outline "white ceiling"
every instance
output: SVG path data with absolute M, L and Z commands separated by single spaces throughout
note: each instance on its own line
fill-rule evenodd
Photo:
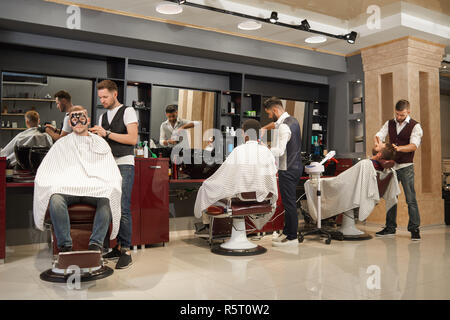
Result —
M 278 12 L 280 22 L 291 24 L 300 24 L 300 20 L 307 19 L 312 29 L 318 30 L 334 34 L 345 34 L 351 31 L 358 31 L 358 37 L 355 44 L 349 44 L 345 41 L 327 37 L 327 42 L 320 44 L 308 44 L 303 40 L 315 34 L 270 24 L 265 22 L 260 30 L 252 31 L 238 30 L 237 25 L 246 19 L 230 15 L 188 6 L 183 6 L 183 13 L 176 15 L 166 15 L 156 12 L 156 5 L 162 2 L 161 0 L 75 0 L 71 1 L 59 0 L 46 0 L 52 2 L 78 5 L 82 7 L 118 14 L 130 15 L 139 19 L 147 19 L 161 21 L 165 23 L 180 24 L 193 28 L 197 28 L 278 43 L 284 45 L 300 47 L 342 55 L 350 54 L 366 47 L 406 36 L 413 36 L 445 45 L 450 54 L 450 16 L 446 13 L 450 11 L 450 0 L 429 0 L 425 2 L 418 0 L 397 1 L 393 0 L 329 0 L 330 6 L 328 11 L 318 4 L 323 4 L 325 0 L 275 0 L 271 1 L 259 0 L 190 0 L 189 2 L 201 4 L 263 18 L 268 18 L 273 10 Z M 381 20 L 379 29 L 370 30 L 366 23 L 370 15 L 366 13 L 368 6 L 374 3 L 380 5 Z M 347 20 L 342 18 L 347 15 L 341 5 L 348 6 Z

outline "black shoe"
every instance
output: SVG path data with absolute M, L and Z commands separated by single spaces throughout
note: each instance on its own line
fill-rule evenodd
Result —
M 115 260 L 119 259 L 121 255 L 121 251 L 119 250 L 117 244 L 111 251 L 107 253 L 102 256 L 104 259 Z
M 102 253 L 102 247 L 96 244 L 92 243 L 93 244 L 89 244 L 88 249 L 90 251 L 100 251 L 98 252 Z
M 195 233 L 197 235 L 209 235 L 209 224 L 207 224 L 202 227 L 203 228 L 198 229 Z
M 411 240 L 414 241 L 419 241 L 421 240 L 420 233 L 419 229 L 415 229 L 417 230 L 411 231 Z
M 115 267 L 115 269 L 125 269 L 132 265 L 132 261 L 131 254 L 127 254 L 126 251 L 122 251 L 118 261 Z
M 59 247 L 59 252 L 70 252 L 72 251 L 72 247 L 61 247 L 60 249 Z
M 394 236 L 396 232 L 395 229 L 393 230 L 386 227 L 382 230 L 376 233 L 376 237 L 387 237 Z

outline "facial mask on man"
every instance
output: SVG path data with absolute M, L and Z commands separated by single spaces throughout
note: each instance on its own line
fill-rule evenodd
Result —
M 70 114 L 70 120 L 73 127 L 74 125 L 74 127 L 79 123 L 83 124 L 81 125 L 86 125 L 87 121 L 87 118 L 85 113 L 83 112 L 74 112 Z

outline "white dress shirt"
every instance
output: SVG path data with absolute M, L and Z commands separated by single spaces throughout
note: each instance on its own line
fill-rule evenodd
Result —
M 290 116 L 286 111 L 280 117 L 275 123 L 275 129 L 273 132 L 271 148 L 270 150 L 276 159 L 277 168 L 280 170 L 287 170 L 287 161 L 286 146 L 291 137 L 291 131 L 288 125 L 284 124 L 283 121 Z
M 414 127 L 411 134 L 410 140 L 410 144 L 415 144 L 417 148 L 419 148 L 423 134 L 423 130 L 418 122 Z M 385 141 L 385 140 L 389 133 L 389 121 L 386 121 L 384 125 L 376 135 L 376 136 L 380 138 L 380 141 Z M 400 124 L 395 118 L 394 120 L 396 124 L 397 135 L 403 130 L 412 118 L 408 115 L 406 119 Z M 411 165 L 414 163 L 409 163 L 399 164 L 395 163 L 394 169 L 397 170 Z
M 169 120 L 164 121 L 161 125 L 160 128 L 160 143 L 163 147 L 164 146 L 163 141 L 165 140 L 169 140 L 171 139 L 174 132 L 174 130 L 178 129 L 182 126 L 191 123 L 193 123 L 195 128 L 200 122 L 198 121 L 184 120 L 186 119 L 177 118 L 177 120 L 174 126 L 173 127 Z

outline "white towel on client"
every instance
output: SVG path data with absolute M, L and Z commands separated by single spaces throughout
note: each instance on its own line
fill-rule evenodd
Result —
M 355 208 L 359 208 L 359 220 L 363 221 L 369 216 L 375 206 L 380 200 L 377 182 L 377 173 L 370 158 L 359 162 L 355 165 L 335 177 L 329 178 L 321 178 L 321 218 L 325 219 Z M 386 201 L 386 206 L 387 210 L 397 203 L 397 197 L 400 193 L 400 191 L 395 170 L 390 169 L 382 171 L 381 180 L 391 172 L 394 172 L 386 191 L 383 196 Z M 305 184 L 305 190 L 307 198 L 309 213 L 315 220 L 317 217 L 317 186 L 314 187 L 309 179 Z

